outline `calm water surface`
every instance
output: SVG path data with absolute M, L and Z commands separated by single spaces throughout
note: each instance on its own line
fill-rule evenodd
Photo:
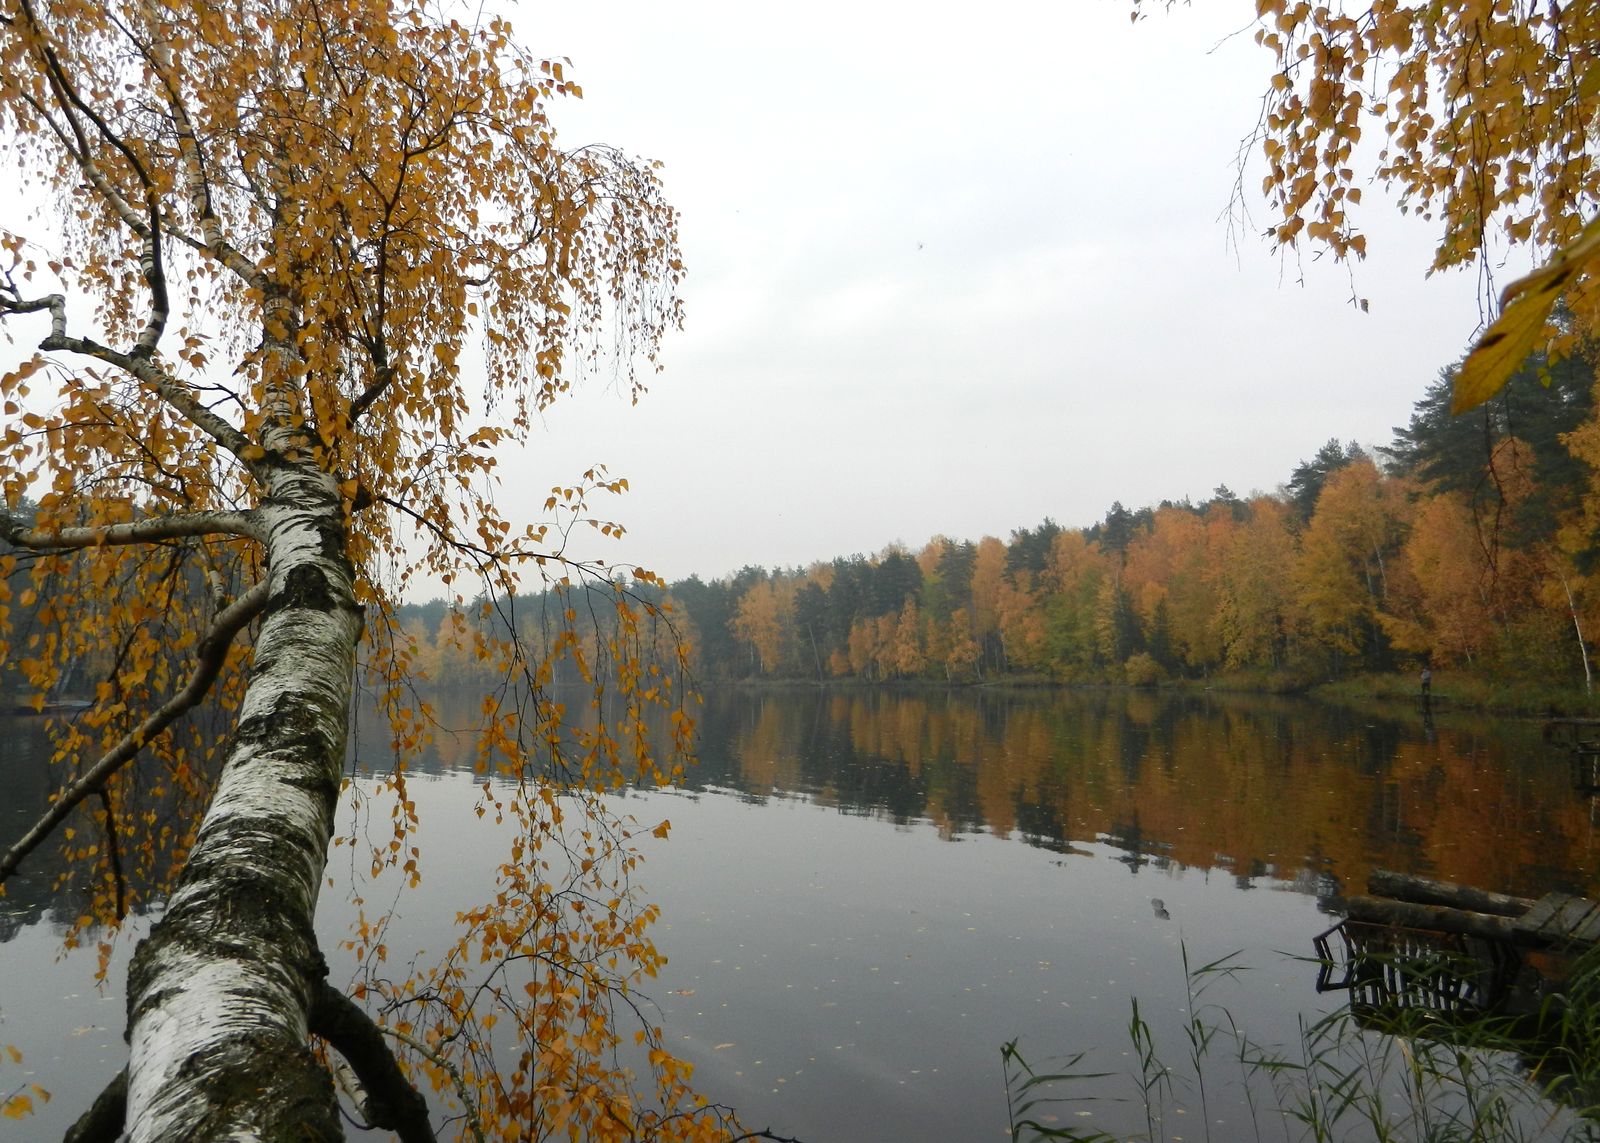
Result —
M 1223 1003 L 1258 1042 L 1290 1043 L 1298 1021 L 1337 1002 L 1314 991 L 1311 938 L 1334 923 L 1339 893 L 1360 890 L 1371 867 L 1395 868 L 1531 896 L 1553 888 L 1597 891 L 1594 805 L 1574 790 L 1566 759 L 1530 726 L 1440 716 L 1436 723 L 1407 708 L 1359 714 L 1297 701 L 1121 693 L 933 694 L 800 691 L 711 695 L 702 714 L 701 762 L 684 790 L 629 792 L 622 806 L 645 824 L 671 819 L 671 840 L 650 843 L 641 882 L 664 911 L 654 935 L 671 964 L 648 989 L 671 1047 L 696 1064 L 699 1089 L 741 1109 L 747 1124 L 814 1141 L 1005 1139 L 999 1044 L 1018 1036 L 1033 1057 L 1097 1048 L 1101 1071 L 1132 1064 L 1126 1029 L 1133 995 L 1173 1060 L 1183 1056 L 1183 947 L 1195 964 L 1236 952 L 1249 971 L 1219 983 L 1205 999 Z M 25 1052 L 25 1067 L 0 1070 L 4 1092 L 32 1077 L 57 1096 L 18 1138 L 56 1138 L 122 1060 L 121 964 L 97 990 L 92 955 L 60 952 L 70 904 L 51 903 L 49 856 L 0 903 L 0 1038 Z M 444 736 L 413 764 L 411 791 L 423 820 L 424 883 L 398 897 L 391 960 L 446 947 L 454 913 L 484 896 L 485 870 L 502 852 L 480 820 L 466 743 Z M 48 794 L 41 724 L 28 720 L 0 727 L 5 772 L 0 840 L 15 836 Z M 1135 1103 L 1096 1102 L 1059 1113 L 1118 1134 L 1145 1129 Z M 330 949 L 349 925 L 350 870 L 336 860 L 321 922 Z M 1216 1138 L 1249 1134 L 1244 1112 L 1217 1077 Z M 1170 1116 L 1166 1136 L 1200 1138 L 1198 1125 Z M 362 760 L 381 766 L 382 746 L 362 742 Z

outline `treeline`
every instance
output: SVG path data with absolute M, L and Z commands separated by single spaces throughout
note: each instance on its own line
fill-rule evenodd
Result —
M 1223 486 L 1202 504 L 1179 500 L 1131 511 L 1118 503 L 1088 528 L 1065 528 L 1052 521 L 975 541 L 937 537 L 916 552 L 897 546 L 784 571 L 749 567 L 724 580 L 675 582 L 670 592 L 702 679 L 921 679 L 963 682 L 1022 676 L 1064 681 L 1145 683 L 1228 671 L 1260 671 L 1309 680 L 1347 671 L 1467 666 L 1506 677 L 1561 683 L 1586 677 L 1588 632 L 1600 630 L 1595 534 L 1600 518 L 1600 425 L 1595 418 L 1595 373 L 1589 358 L 1570 357 L 1549 368 L 1535 360 L 1484 410 L 1458 418 L 1448 414 L 1451 369 L 1430 386 L 1406 426 L 1376 454 L 1334 440 L 1296 467 L 1278 491 L 1241 498 Z
M 418 672 L 433 680 L 471 682 L 494 668 L 481 652 L 483 638 L 515 634 L 535 662 L 561 639 L 604 660 L 623 636 L 630 661 L 672 669 L 674 641 L 686 642 L 696 680 L 928 680 L 961 683 L 1011 678 L 1142 684 L 1228 672 L 1268 673 L 1287 686 L 1353 671 L 1466 667 L 1497 678 L 1561 685 L 1589 677 L 1588 634 L 1600 630 L 1600 436 L 1593 357 L 1575 354 L 1549 366 L 1535 359 L 1485 408 L 1458 418 L 1448 413 L 1453 367 L 1439 375 L 1389 444 L 1374 451 L 1333 440 L 1294 468 L 1277 491 L 1240 497 L 1222 485 L 1205 502 L 1171 501 L 1133 511 L 1116 502 L 1092 527 L 1066 528 L 1052 520 L 975 541 L 937 537 L 915 552 L 898 545 L 793 569 L 746 568 L 721 580 L 679 580 L 666 591 L 630 584 L 638 628 L 621 633 L 607 583 L 459 610 L 438 602 L 402 608 L 393 635 L 415 646 Z M 577 681 L 579 664 L 563 659 L 552 682 Z

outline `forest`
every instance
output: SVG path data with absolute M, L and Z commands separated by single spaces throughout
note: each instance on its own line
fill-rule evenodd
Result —
M 665 657 L 674 631 L 687 643 L 694 680 L 925 680 L 949 683 L 1013 680 L 1148 685 L 1171 679 L 1255 678 L 1258 685 L 1286 691 L 1356 672 L 1460 670 L 1558 688 L 1588 683 L 1588 638 L 1600 628 L 1596 528 L 1600 520 L 1600 422 L 1596 418 L 1594 357 L 1581 351 L 1551 363 L 1536 355 L 1484 408 L 1456 417 L 1448 409 L 1457 365 L 1440 371 L 1388 444 L 1370 449 L 1333 439 L 1295 467 L 1278 489 L 1241 496 L 1221 484 L 1206 501 L 1176 500 L 1132 510 L 1116 502 L 1090 527 L 1066 527 L 1051 519 L 978 540 L 935 537 L 916 551 L 894 542 L 874 554 L 841 556 L 796 569 L 748 567 L 720 580 L 691 577 L 650 595 L 658 653 Z M 421 668 L 434 679 L 468 681 L 485 628 L 512 623 L 504 601 L 461 612 L 439 601 L 400 609 L 401 638 L 415 645 Z M 560 593 L 520 605 L 543 623 L 588 609 Z

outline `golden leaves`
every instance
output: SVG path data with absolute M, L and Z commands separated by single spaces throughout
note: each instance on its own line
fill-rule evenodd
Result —
M 38 159 L 56 181 L 68 222 L 67 256 L 47 269 L 99 307 L 91 317 L 113 346 L 156 332 L 140 371 L 109 359 L 45 370 L 40 356 L 0 378 L 0 478 L 8 504 L 32 490 L 44 530 L 256 504 L 262 473 L 297 464 L 347 501 L 347 541 L 369 617 L 368 663 L 402 758 L 436 746 L 434 712 L 404 695 L 416 673 L 494 688 L 463 751 L 502 786 L 478 810 L 524 826 L 491 907 L 468 914 L 469 935 L 435 975 L 437 1019 L 394 1024 L 424 1047 L 414 1066 L 519 1138 L 530 1124 L 572 1121 L 597 1140 L 621 1134 L 599 1107 L 646 1133 L 691 1137 L 701 1130 L 682 1064 L 660 1055 L 657 1102 L 689 1113 L 654 1122 L 607 1057 L 611 1002 L 662 963 L 644 930 L 656 914 L 627 887 L 638 856 L 621 843 L 595 792 L 678 768 L 693 724 L 674 709 L 671 751 L 659 756 L 648 742 L 647 719 L 680 701 L 663 672 L 684 659 L 645 574 L 630 582 L 567 554 L 577 523 L 613 537 L 621 527 L 589 515 L 590 498 L 628 488 L 598 467 L 551 495 L 551 521 L 524 525 L 496 502 L 495 450 L 526 441 L 537 413 L 610 354 L 630 379 L 635 352 L 652 361 L 664 335 L 680 323 L 678 224 L 653 167 L 601 146 L 565 153 L 545 110 L 555 97 L 582 95 L 561 61 L 537 62 L 512 45 L 504 20 L 462 24 L 417 3 L 158 5 L 117 1 L 41 8 L 63 67 L 105 128 L 76 143 L 74 102 L 51 105 L 34 46 L 0 25 L 0 135 L 11 159 Z M 95 706 L 56 730 L 57 763 L 95 754 L 177 686 L 211 613 L 260 576 L 259 553 L 242 540 L 184 539 L 151 549 L 103 546 L 39 561 L 18 605 L 32 613 L 28 645 L 15 655 L 40 696 L 75 669 L 93 680 Z M 95 875 L 73 938 L 164 892 L 188 849 L 219 758 L 198 721 L 144 742 L 138 782 L 114 778 L 96 815 L 61 838 L 67 857 Z M 491 1013 L 476 1008 L 462 985 L 463 963 L 524 958 L 552 969 L 534 984 L 520 1082 L 493 1083 Z M 495 605 L 516 599 L 526 569 L 548 590 L 552 621 L 536 632 L 497 624 L 495 610 L 458 604 L 436 631 L 396 630 L 393 602 L 425 576 L 452 589 L 471 573 Z M 394 777 L 391 827 L 371 842 L 371 870 L 413 882 L 425 872 L 403 772 Z M 231 651 L 215 695 L 223 714 L 237 709 L 248 651 Z M 575 675 L 595 687 L 593 708 L 554 701 L 550 687 Z M 378 961 L 388 953 L 381 921 L 358 930 L 360 951 Z M 543 855 L 566 846 L 577 857 L 564 883 Z M 26 242 L 2 233 L 0 258 L 26 265 Z M 447 1060 L 445 1036 L 466 1031 L 467 1054 Z M 205 410 L 247 441 L 205 430 Z M 484 375 L 465 386 L 481 340 Z M 163 234 L 143 245 L 153 213 Z
M 1476 257 L 1496 225 L 1509 240 L 1559 248 L 1574 237 L 1580 204 L 1596 200 L 1600 178 L 1587 126 L 1600 110 L 1600 88 L 1587 57 L 1569 50 L 1570 43 L 1593 43 L 1600 32 L 1600 12 L 1583 7 L 1499 7 L 1489 19 L 1475 0 L 1432 3 L 1380 0 L 1352 7 L 1274 0 L 1260 4 L 1256 40 L 1275 57 L 1259 140 L 1267 166 L 1263 187 L 1280 219 L 1272 229 L 1279 242 L 1293 243 L 1303 236 L 1325 245 L 1341 258 L 1365 252 L 1347 208 L 1360 201 L 1354 152 L 1365 120 L 1381 126 L 1385 142 L 1369 175 L 1397 191 L 1403 207 L 1445 224 L 1434 265 L 1438 269 Z
M 26 1118 L 34 1113 L 34 1101 L 49 1102 L 52 1094 L 37 1083 L 26 1083 L 0 1098 L 0 1117 L 14 1120 Z M 13 1065 L 20 1065 L 23 1061 L 23 1054 L 13 1045 L 7 1044 L 3 1049 L 5 1057 Z
M 1501 297 L 1502 313 L 1480 337 L 1454 382 L 1451 413 L 1461 413 L 1476 407 L 1496 394 L 1526 361 L 1545 332 L 1549 313 L 1568 286 L 1600 255 L 1600 216 L 1586 226 L 1577 239 L 1562 249 L 1542 267 L 1507 286 Z

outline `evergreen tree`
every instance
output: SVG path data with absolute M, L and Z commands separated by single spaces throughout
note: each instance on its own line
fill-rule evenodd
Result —
M 1329 476 L 1356 461 L 1367 458 L 1365 452 L 1354 440 L 1345 445 L 1332 438 L 1309 460 L 1303 461 L 1294 468 L 1286 487 L 1291 501 L 1294 506 L 1299 523 L 1304 524 L 1310 520 L 1323 487 Z

